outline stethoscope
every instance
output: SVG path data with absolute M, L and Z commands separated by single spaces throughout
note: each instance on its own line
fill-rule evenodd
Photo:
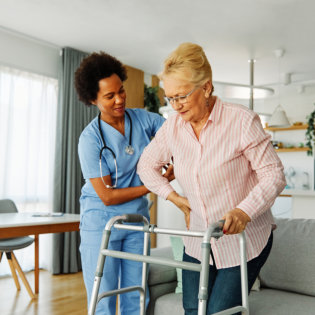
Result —
M 111 148 L 107 146 L 103 135 L 100 122 L 101 118 L 101 113 L 99 113 L 98 118 L 98 125 L 103 144 L 103 146 L 100 151 L 99 158 L 99 163 L 101 178 L 106 188 L 116 188 L 117 186 L 117 182 L 118 172 L 116 156 L 114 152 Z M 112 155 L 114 160 L 116 177 L 115 178 L 115 184 L 111 186 L 106 184 L 103 178 L 102 171 L 102 166 L 101 162 L 102 158 L 102 154 L 103 150 L 107 150 L 106 149 L 110 151 Z M 134 155 L 134 149 L 131 144 L 132 134 L 132 121 L 130 115 L 126 110 L 125 112 L 129 120 L 130 126 L 129 143 L 125 148 L 125 152 L 130 155 Z

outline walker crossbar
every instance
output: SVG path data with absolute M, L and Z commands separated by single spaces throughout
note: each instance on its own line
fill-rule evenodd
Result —
M 227 315 L 234 314 L 238 312 L 243 312 L 243 314 L 249 314 L 248 312 L 246 313 L 247 309 L 245 307 L 239 306 L 238 306 L 225 310 L 212 314 L 213 315 Z
M 150 225 L 145 217 L 137 214 L 129 214 L 111 218 L 106 225 L 104 230 L 95 276 L 89 309 L 89 315 L 94 315 L 97 304 L 102 298 L 138 290 L 140 293 L 140 315 L 145 315 L 145 304 L 147 273 L 147 263 L 165 265 L 188 270 L 196 271 L 200 272 L 198 315 L 205 315 L 208 296 L 208 282 L 211 244 L 210 241 L 212 237 L 217 239 L 223 236 L 222 229 L 225 221 L 221 221 L 211 224 L 205 232 L 195 231 L 177 230 L 157 228 L 155 225 Z M 201 264 L 185 262 L 159 257 L 154 257 L 148 256 L 149 246 L 149 233 L 155 233 L 195 237 L 203 237 L 201 248 L 202 252 Z M 106 256 L 143 262 L 142 279 L 142 286 L 117 289 L 103 293 L 98 296 L 100 283 L 103 274 L 103 270 Z M 108 250 L 108 244 L 112 226 L 113 227 L 120 229 L 144 232 L 144 244 L 143 255 L 111 250 Z M 233 314 L 240 311 L 244 315 L 249 315 L 248 300 L 247 269 L 246 250 L 245 234 L 243 232 L 239 234 L 240 244 L 241 270 L 242 298 L 242 306 L 235 307 L 213 314 L 216 315 L 224 315 Z M 143 226 L 125 225 L 124 222 L 135 223 L 143 223 Z
M 132 287 L 123 288 L 109 291 L 102 293 L 98 296 L 97 303 L 103 298 L 106 297 L 121 294 L 130 292 L 135 291 L 139 291 L 140 293 L 140 294 L 144 295 L 144 291 L 142 287 L 140 286 L 130 286 Z
M 126 259 L 136 261 L 147 262 L 147 263 L 164 265 L 182 269 L 195 271 L 200 272 L 201 270 L 201 265 L 199 264 L 185 262 L 164 258 L 147 256 L 136 254 L 129 253 L 105 249 L 101 251 L 103 255 L 108 256 L 110 256 L 116 258 Z
M 204 235 L 204 231 L 194 231 L 178 230 L 159 228 L 154 225 L 149 225 L 148 229 L 150 233 L 160 234 L 175 235 L 199 237 L 203 237 Z M 114 224 L 114 227 L 118 229 L 126 230 L 130 230 L 130 226 L 123 224 L 116 223 L 118 224 Z M 144 231 L 143 226 L 134 226 L 133 225 L 132 230 L 137 231 Z

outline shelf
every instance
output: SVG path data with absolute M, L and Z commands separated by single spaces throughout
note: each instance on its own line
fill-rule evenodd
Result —
M 270 131 L 282 131 L 299 130 L 304 130 L 308 128 L 308 124 L 304 124 L 300 125 L 293 125 L 289 127 L 268 127 L 264 128 L 265 130 Z
M 283 148 L 275 149 L 276 152 L 305 152 L 311 150 L 307 147 L 303 147 L 299 148 L 300 147 L 296 147 L 292 148 Z
M 302 190 L 288 189 L 284 189 L 279 196 L 280 197 L 290 197 L 299 196 L 310 197 L 314 198 L 315 196 L 315 191 L 313 190 Z

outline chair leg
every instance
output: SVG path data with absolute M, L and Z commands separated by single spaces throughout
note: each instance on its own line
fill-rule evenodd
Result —
M 24 274 L 13 252 L 11 253 L 13 262 L 15 268 L 18 272 L 21 279 L 27 290 L 29 295 L 30 295 L 31 299 L 34 299 L 35 297 L 35 296 Z
M 10 252 L 6 252 L 7 259 L 11 270 L 11 274 L 12 274 L 16 287 L 19 292 L 20 288 L 21 290 L 19 282 L 15 269 L 12 259 L 12 255 L 10 255 L 14 253 Z

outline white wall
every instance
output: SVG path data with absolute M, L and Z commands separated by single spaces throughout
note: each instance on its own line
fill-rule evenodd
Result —
M 45 75 L 50 77 L 57 78 L 58 76 L 58 67 L 60 47 L 55 45 L 31 38 L 11 31 L 4 28 L 0 28 L 0 63 L 6 65 L 14 67 L 23 70 Z
M 183 212 L 172 203 L 162 198 L 158 197 L 157 210 L 157 226 L 160 228 L 179 229 L 186 230 L 186 226 Z M 163 247 L 171 245 L 169 235 L 157 234 L 157 247 Z M 176 192 L 183 196 L 183 190 L 175 179 L 171 184 Z

